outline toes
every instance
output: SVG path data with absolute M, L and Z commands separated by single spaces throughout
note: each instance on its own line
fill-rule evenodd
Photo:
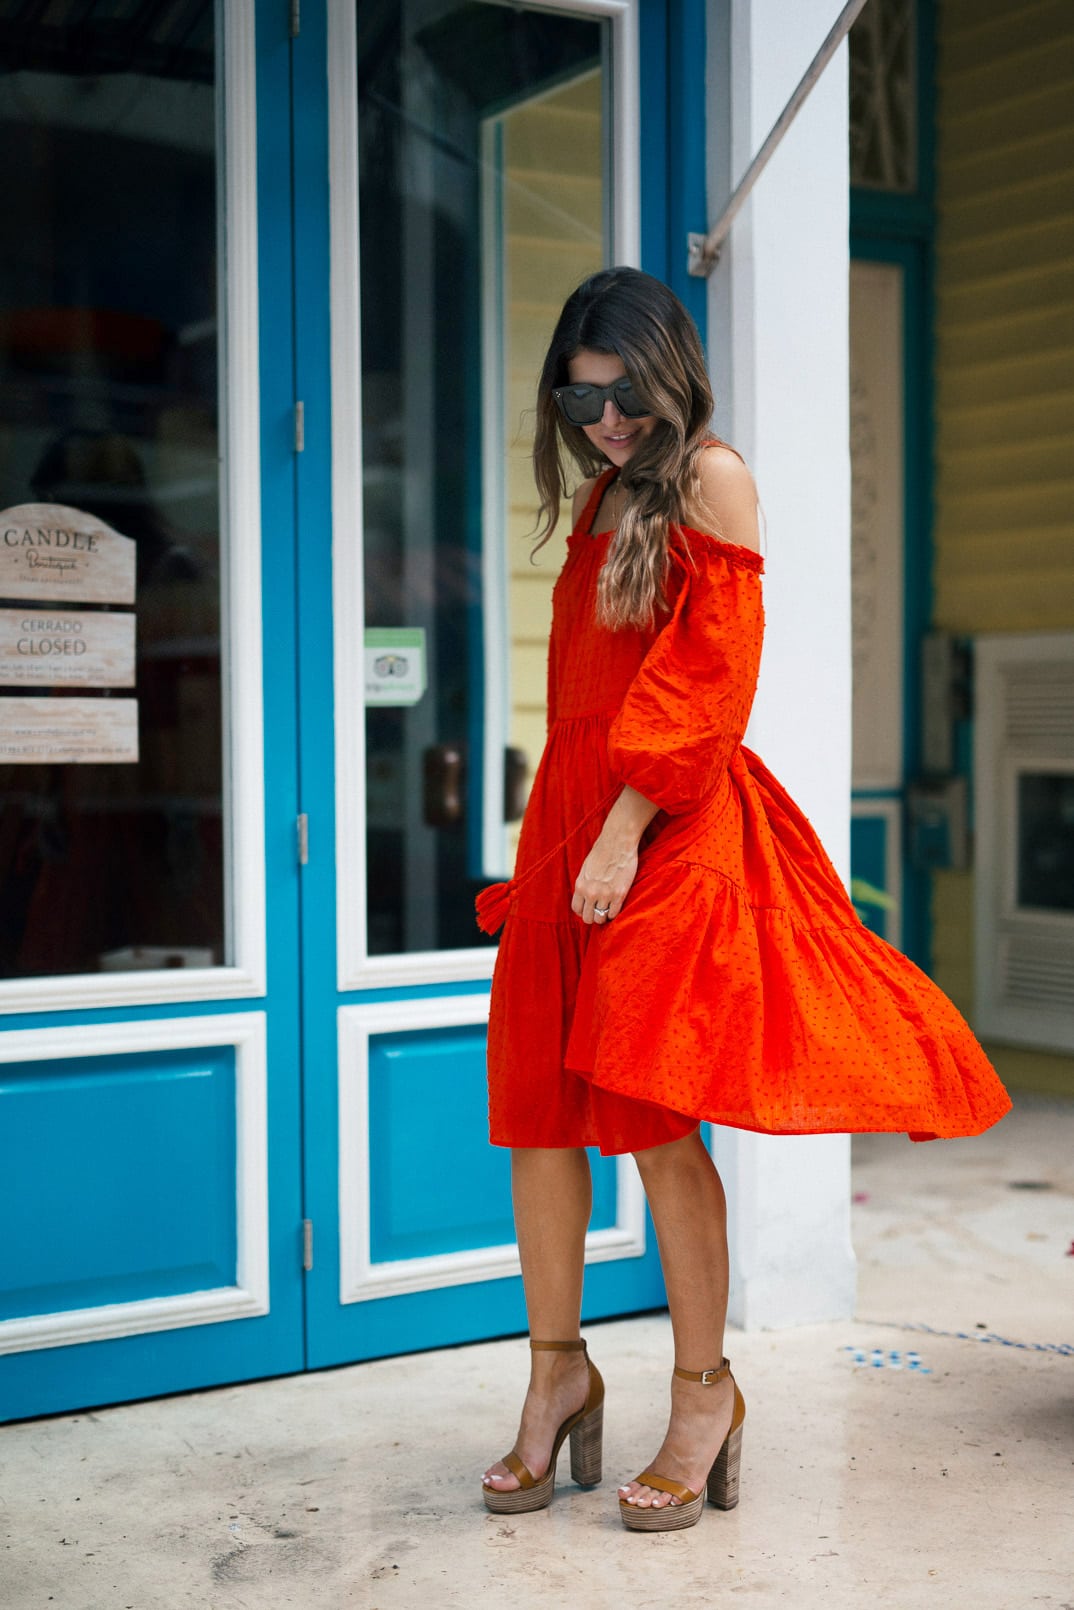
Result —
M 625 1502 L 639 1508 L 653 1508 L 660 1509 L 669 1505 L 678 1505 L 680 1501 L 672 1495 L 631 1482 L 619 1489 L 619 1496 Z
M 484 1475 L 483 1482 L 498 1491 L 511 1491 L 519 1486 L 518 1478 L 501 1464 L 496 1464 Z
M 638 1490 L 637 1502 L 640 1507 L 648 1508 L 657 1507 L 656 1500 L 657 1496 L 653 1489 L 646 1486 L 641 1486 Z

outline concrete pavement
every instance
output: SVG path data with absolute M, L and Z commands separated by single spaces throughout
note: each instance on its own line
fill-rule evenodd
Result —
M 565 1455 L 553 1506 L 537 1515 L 489 1516 L 479 1500 L 479 1472 L 510 1444 L 527 1367 L 524 1341 L 485 1344 L 0 1428 L 0 1604 L 7 1610 L 437 1610 L 619 1610 L 728 1605 L 805 1610 L 1074 1610 L 1074 1108 L 1074 1104 L 1019 1097 L 1014 1114 L 984 1138 L 914 1147 L 902 1137 L 862 1137 L 855 1142 L 855 1239 L 860 1269 L 858 1319 L 779 1333 L 728 1334 L 728 1350 L 747 1401 L 740 1508 L 728 1515 L 707 1508 L 695 1529 L 653 1537 L 625 1533 L 616 1514 L 615 1485 L 640 1469 L 660 1441 L 671 1339 L 663 1314 L 594 1325 L 585 1332 L 608 1385 L 604 1486 L 586 1493 L 570 1486 Z

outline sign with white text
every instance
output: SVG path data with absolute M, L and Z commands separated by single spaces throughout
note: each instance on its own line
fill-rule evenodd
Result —
M 0 684 L 26 686 L 134 687 L 135 683 L 135 615 L 47 608 L 0 609 Z
M 82 602 L 132 604 L 135 599 L 135 542 L 112 529 L 96 516 L 61 504 L 23 504 L 0 511 L 0 598 L 63 602 Z
M 0 697 L 0 764 L 132 763 L 138 760 L 137 699 L 126 698 Z

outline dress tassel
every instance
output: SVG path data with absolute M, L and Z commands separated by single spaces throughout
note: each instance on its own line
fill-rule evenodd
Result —
M 545 866 L 555 856 L 561 853 L 574 837 L 597 817 L 606 815 L 612 804 L 622 790 L 622 784 L 617 784 L 593 809 L 589 811 L 562 841 L 554 845 L 522 874 L 516 878 L 488 886 L 477 895 L 475 905 L 478 927 L 487 934 L 492 936 L 502 927 L 509 914 L 511 900 L 516 891 Z
M 513 880 L 489 885 L 476 896 L 475 905 L 478 926 L 485 934 L 493 935 L 501 928 L 507 917 L 509 911 L 510 899 L 514 889 Z

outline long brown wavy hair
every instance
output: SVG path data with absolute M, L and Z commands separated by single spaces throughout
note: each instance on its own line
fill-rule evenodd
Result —
M 582 350 L 620 357 L 636 391 L 649 402 L 658 423 L 619 473 L 628 501 L 609 548 L 598 582 L 597 619 L 611 629 L 652 626 L 656 610 L 665 604 L 669 525 L 682 522 L 687 508 L 701 501 L 699 454 L 712 436 L 709 426 L 714 404 L 698 330 L 682 303 L 662 281 L 631 267 L 616 267 L 588 277 L 567 299 L 553 334 L 539 380 L 533 461 L 540 506 L 535 552 L 549 539 L 559 519 L 560 499 L 568 495 L 568 470 L 573 466 L 587 478 L 607 468 L 607 462 L 581 430 L 561 417 L 552 390 L 569 382 L 568 362 Z

